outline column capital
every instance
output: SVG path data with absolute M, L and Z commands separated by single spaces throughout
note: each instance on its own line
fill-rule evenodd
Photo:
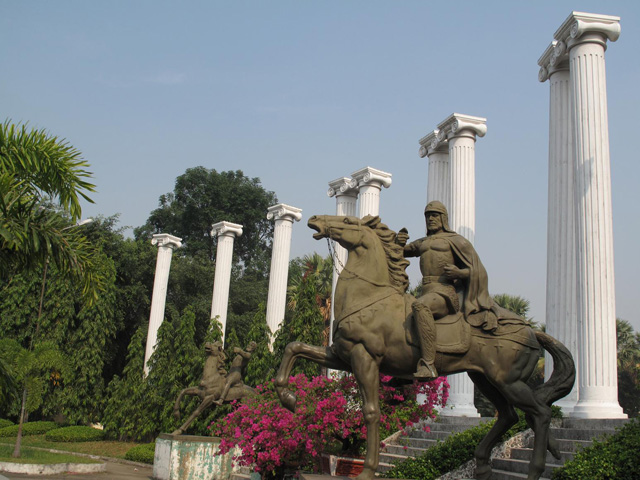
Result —
M 211 234 L 213 236 L 220 236 L 222 235 L 236 237 L 240 237 L 243 232 L 243 226 L 241 225 L 225 221 L 221 221 L 212 225 Z
M 359 188 L 363 186 L 375 186 L 380 189 L 383 185 L 386 189 L 392 184 L 392 174 L 368 166 L 354 172 L 351 174 L 354 180 L 356 180 Z
M 457 113 L 453 113 L 437 126 L 439 131 L 438 136 L 450 138 L 464 135 L 464 133 L 471 134 L 475 137 L 476 136 L 482 137 L 487 133 L 486 118 L 480 117 L 476 117 Z
M 559 42 L 565 42 L 569 50 L 578 43 L 589 42 L 601 43 L 606 49 L 606 39 L 613 42 L 618 39 L 621 31 L 620 24 L 620 17 L 580 12 L 573 11 L 554 34 L 554 38 Z
M 268 208 L 267 219 L 270 220 L 274 219 L 277 220 L 281 219 L 288 220 L 293 223 L 294 220 L 299 221 L 302 217 L 302 210 L 299 208 L 290 206 L 283 203 L 279 203 Z
M 538 61 L 538 65 L 541 67 L 538 76 L 539 81 L 543 83 L 547 81 L 554 72 L 569 70 L 569 64 L 568 49 L 566 43 L 562 41 L 553 40 L 547 47 Z
M 151 241 L 152 245 L 156 245 L 159 247 L 168 247 L 173 249 L 182 247 L 181 239 L 175 236 L 168 234 L 162 233 L 160 234 L 154 234 Z
M 448 150 L 446 134 L 443 130 L 435 129 L 419 140 L 420 147 L 419 152 L 419 156 L 422 158 L 429 156 L 438 151 L 447 152 Z
M 346 177 L 343 177 L 336 179 L 329 182 L 329 188 L 327 194 L 330 197 L 346 195 L 347 196 L 357 196 L 357 182 L 354 178 Z

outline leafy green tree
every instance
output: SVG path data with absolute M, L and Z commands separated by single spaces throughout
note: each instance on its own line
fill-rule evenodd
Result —
M 290 278 L 287 293 L 287 306 L 291 312 L 295 312 L 302 295 L 310 293 L 306 283 L 310 282 L 313 283 L 316 294 L 315 300 L 318 308 L 322 316 L 323 326 L 323 334 L 322 345 L 328 345 L 331 313 L 331 306 L 333 271 L 334 268 L 332 256 L 323 257 L 317 253 L 314 253 L 292 261 L 291 269 L 293 274 Z
M 496 294 L 492 296 L 493 300 L 502 307 L 507 309 L 528 320 L 530 320 L 528 316 L 529 311 L 530 307 L 530 301 L 520 296 L 504 293 L 502 294 Z
M 248 178 L 240 171 L 219 172 L 202 167 L 188 168 L 184 174 L 176 179 L 174 191 L 160 197 L 160 206 L 150 214 L 149 218 L 144 226 L 136 230 L 136 237 L 148 237 L 152 234 L 169 232 L 183 239 L 182 255 L 206 255 L 211 261 L 215 259 L 215 241 L 210 232 L 212 224 L 225 220 L 243 225 L 243 235 L 235 240 L 234 248 L 240 261 L 246 266 L 262 262 L 263 268 L 269 260 L 273 225 L 266 217 L 267 208 L 278 202 L 275 194 L 264 189 L 258 178 Z
M 9 362 L 2 358 L 0 358 L 0 415 L 4 415 L 4 408 L 14 400 L 16 393 L 15 375 L 9 365 Z
M 0 339 L 0 356 L 7 363 L 11 362 L 11 368 L 14 373 L 16 381 L 23 386 L 20 416 L 21 422 L 29 412 L 33 412 L 41 406 L 43 397 L 49 382 L 55 383 L 65 376 L 68 365 L 64 356 L 53 342 L 40 342 L 32 348 L 23 348 L 15 339 Z M 21 446 L 20 429 L 17 437 L 14 452 L 14 457 L 19 457 Z
M 174 402 L 182 388 L 199 384 L 205 359 L 203 346 L 196 343 L 195 315 L 193 309 L 187 307 L 180 315 L 170 306 L 167 310 L 167 315 L 158 332 L 158 342 L 155 350 L 149 361 L 150 370 L 147 377 L 142 377 L 142 366 L 144 358 L 146 327 L 141 326 L 133 337 L 129 350 L 128 361 L 122 377 L 116 375 L 108 387 L 108 400 L 103 419 L 105 430 L 109 436 L 125 440 L 150 441 L 162 432 L 173 431 L 180 423 L 172 415 Z M 197 420 L 190 429 L 194 433 L 205 434 L 208 426 L 219 409 L 215 409 L 203 418 Z M 197 397 L 187 397 L 182 403 L 182 412 L 192 412 L 200 401 Z M 220 332 L 215 330 L 206 336 L 205 340 L 220 336 Z
M 294 340 L 313 345 L 322 345 L 324 340 L 325 317 L 318 301 L 319 297 L 317 285 L 312 276 L 309 275 L 303 279 L 298 287 L 295 309 L 290 309 L 276 334 L 274 345 L 275 358 L 282 358 L 286 345 Z M 312 362 L 302 361 L 295 364 L 292 375 L 303 373 L 309 377 L 321 374 L 321 367 Z
M 82 280 L 83 292 L 88 303 L 93 303 L 104 287 L 104 278 L 95 271 L 94 250 L 83 235 L 70 224 L 81 217 L 80 197 L 89 202 L 88 193 L 94 191 L 94 185 L 88 182 L 92 174 L 85 169 L 89 165 L 80 158 L 80 153 L 63 140 L 50 135 L 44 130 L 31 129 L 5 121 L 0 128 L 0 274 L 3 280 L 11 279 L 15 275 L 43 268 L 42 292 L 44 291 L 47 267 L 50 261 L 65 276 L 73 280 Z M 23 376 L 23 392 L 18 434 L 13 457 L 19 457 L 24 416 L 27 407 L 29 387 Z M 37 334 L 39 329 L 43 294 L 41 296 L 34 335 L 29 341 L 28 352 L 39 348 Z
M 244 347 L 250 342 L 255 341 L 257 345 L 248 364 L 244 383 L 251 386 L 255 386 L 266 383 L 275 377 L 278 365 L 277 364 L 280 358 L 270 350 L 270 345 L 271 333 L 266 321 L 266 307 L 264 301 L 253 315 L 245 341 Z
M 633 328 L 629 322 L 621 319 L 616 319 L 617 345 L 618 385 L 618 400 L 625 413 L 632 417 L 637 417 L 640 413 L 640 333 L 634 332 Z
M 70 367 L 69 372 L 56 388 L 52 388 L 44 394 L 44 401 L 37 411 L 30 411 L 42 417 L 64 415 L 67 421 L 82 423 L 99 421 L 104 397 L 104 369 L 111 356 L 109 347 L 113 344 L 117 328 L 114 315 L 115 293 L 113 264 L 104 254 L 96 256 L 96 261 L 101 261 L 100 274 L 106 279 L 104 292 L 90 306 L 82 303 L 81 287 L 71 282 L 53 266 L 49 270 L 45 290 L 41 292 L 40 277 L 36 272 L 15 275 L 11 284 L 2 289 L 0 296 L 0 328 L 6 337 L 12 338 L 27 348 L 35 337 L 34 346 L 42 339 L 53 342 L 65 356 Z M 20 408 L 11 408 L 16 417 Z M 44 301 L 40 309 L 39 297 Z M 32 318 L 40 318 L 36 323 Z

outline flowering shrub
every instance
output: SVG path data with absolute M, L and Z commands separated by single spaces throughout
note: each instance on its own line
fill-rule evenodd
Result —
M 290 378 L 290 387 L 298 397 L 296 414 L 282 407 L 271 382 L 257 387 L 259 395 L 236 404 L 233 412 L 209 426 L 213 434 L 221 437 L 220 453 L 224 454 L 238 446 L 242 452 L 234 459 L 241 465 L 255 465 L 257 471 L 270 475 L 281 474 L 284 467 L 303 467 L 318 470 L 320 453 L 357 453 L 365 446 L 366 432 L 357 385 L 352 375 L 344 375 L 335 379 L 320 376 L 309 379 L 302 374 Z M 415 383 L 398 389 L 390 384 L 392 377 L 381 375 L 380 401 L 381 413 L 380 423 L 381 439 L 424 418 L 434 416 L 433 407 L 445 405 L 448 395 L 448 385 L 444 377 L 425 383 Z M 423 405 L 416 402 L 416 394 L 425 394 L 426 400 Z

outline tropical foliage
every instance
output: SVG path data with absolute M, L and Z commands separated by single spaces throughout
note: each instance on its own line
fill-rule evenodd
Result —
M 634 331 L 630 323 L 624 320 L 617 319 L 616 323 L 617 329 L 618 394 L 619 402 L 625 413 L 632 417 L 637 417 L 640 413 L 640 333 Z

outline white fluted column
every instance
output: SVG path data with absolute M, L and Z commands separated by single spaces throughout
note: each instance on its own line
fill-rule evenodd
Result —
M 543 82 L 550 81 L 548 200 L 547 263 L 546 306 L 546 331 L 566 346 L 572 354 L 574 359 L 578 359 L 576 300 L 576 262 L 574 221 L 573 154 L 573 135 L 569 67 L 566 45 L 562 42 L 553 41 L 545 51 L 538 62 L 540 67 L 539 80 Z M 555 403 L 567 416 L 572 413 L 578 398 L 577 382 L 569 395 Z M 545 379 L 549 379 L 553 370 L 552 356 L 545 352 Z
M 273 242 L 266 317 L 266 321 L 271 333 L 270 346 L 272 346 L 275 334 L 284 320 L 289 262 L 293 222 L 301 220 L 301 209 L 281 203 L 268 208 L 267 218 L 275 221 L 274 237 Z
M 620 32 L 619 17 L 573 12 L 553 36 L 559 43 L 564 42 L 569 50 L 574 142 L 574 188 L 577 260 L 577 305 L 579 356 L 578 381 L 578 401 L 571 416 L 579 418 L 626 418 L 617 400 L 617 369 L 615 295 L 611 189 L 605 66 L 604 54 L 607 40 L 616 41 Z
M 485 118 L 471 116 L 454 113 L 439 125 L 437 129 L 446 131 L 448 140 L 450 173 L 450 205 L 449 212 L 450 226 L 459 234 L 465 237 L 473 244 L 475 236 L 475 144 L 477 136 L 483 137 L 487 130 Z
M 475 146 L 476 136 L 484 137 L 487 129 L 485 118 L 471 116 L 454 113 L 438 125 L 438 131 L 444 131 L 447 136 L 449 150 L 450 204 L 449 213 L 450 227 L 459 234 L 463 236 L 473 244 L 475 236 Z M 451 387 L 447 406 L 440 414 L 452 416 L 466 416 L 475 417 L 480 416 L 474 405 L 474 386 L 467 374 L 457 374 L 447 377 Z
M 146 344 L 143 371 L 145 377 L 149 372 L 148 362 L 155 349 L 157 341 L 157 333 L 164 318 L 168 281 L 173 250 L 181 247 L 181 239 L 177 237 L 167 234 L 154 234 L 152 238 L 152 245 L 158 245 L 158 251 L 151 305 L 149 324 Z
M 419 142 L 421 146 L 419 152 L 420 158 L 428 157 L 428 179 L 426 203 L 436 200 L 442 202 L 448 210 L 450 203 L 450 178 L 449 151 L 448 144 L 445 132 L 436 129 L 424 137 Z
M 367 215 L 375 216 L 379 214 L 380 192 L 382 187 L 388 188 L 392 184 L 391 174 L 368 166 L 352 173 L 352 178 L 357 181 L 359 197 L 359 206 L 358 217 L 362 218 Z
M 213 291 L 211 313 L 211 319 L 217 319 L 221 324 L 223 345 L 225 336 L 228 307 L 234 239 L 242 235 L 242 225 L 223 221 L 212 225 L 211 235 L 217 235 L 217 243 L 216 262 Z
M 358 194 L 357 183 L 355 179 L 347 177 L 343 177 L 329 182 L 328 197 L 336 197 L 336 216 L 356 216 L 356 210 Z M 333 344 L 333 338 L 334 306 L 334 299 L 335 289 L 339 275 L 343 267 L 346 263 L 348 254 L 347 250 L 336 242 L 333 242 L 334 256 L 333 262 L 334 266 L 332 284 L 331 320 L 329 338 L 329 344 Z

